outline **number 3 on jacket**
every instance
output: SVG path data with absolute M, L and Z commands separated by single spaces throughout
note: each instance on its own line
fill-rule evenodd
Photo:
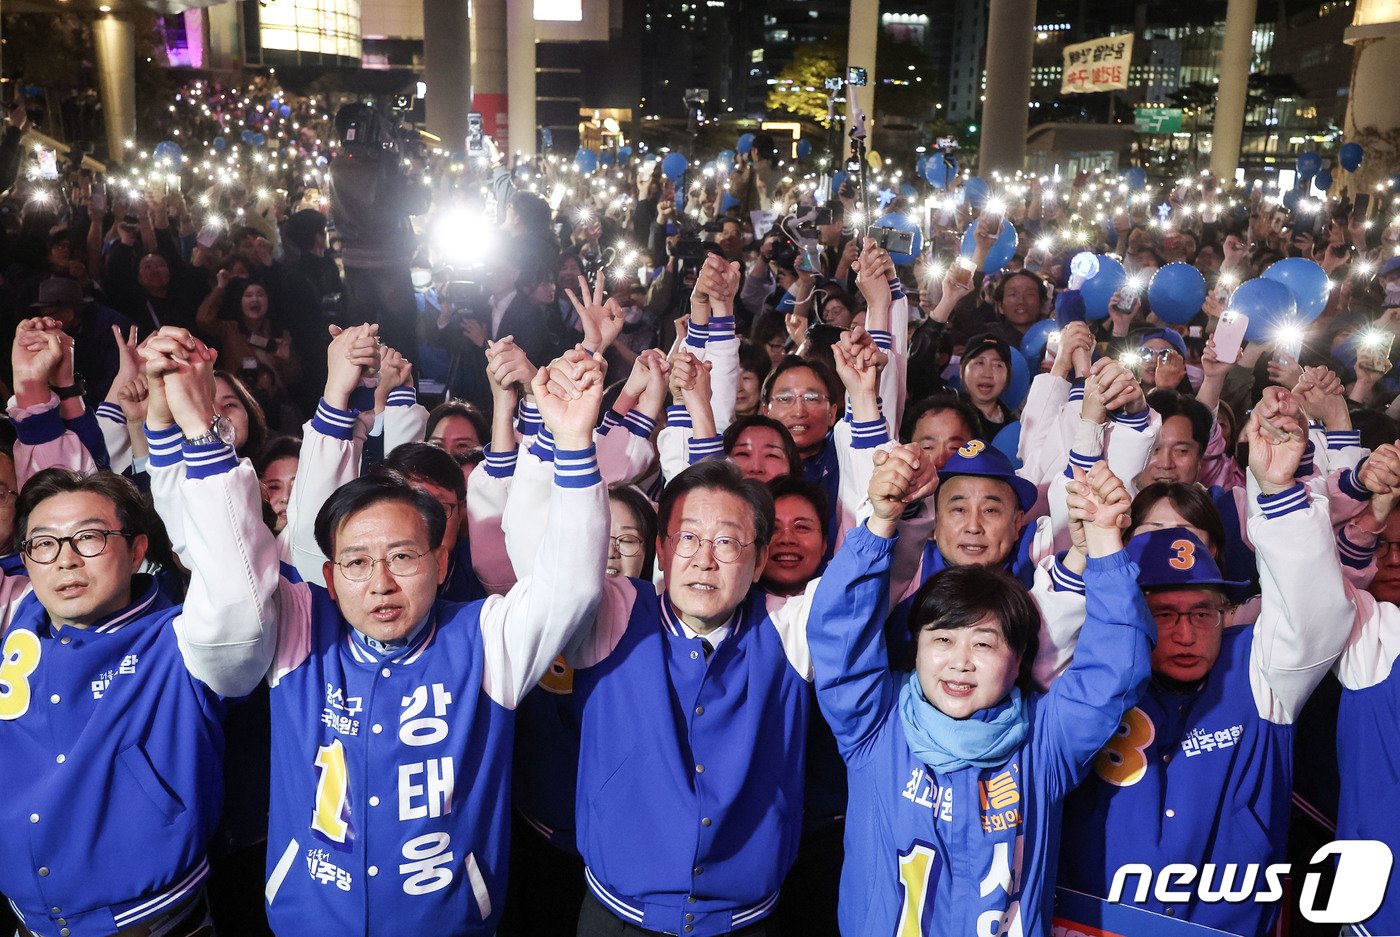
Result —
M 904 898 L 898 924 L 895 933 L 896 937 L 920 937 L 924 934 L 923 921 L 932 889 L 931 884 L 936 881 L 937 853 L 931 846 L 916 842 L 908 852 L 899 856 L 899 871 Z
M 1155 727 L 1144 711 L 1135 707 L 1126 713 L 1112 737 L 1095 758 L 1094 771 L 1105 781 L 1119 787 L 1132 786 L 1143 778 L 1148 763 L 1145 751 L 1155 740 Z
M 41 654 L 41 645 L 32 631 L 16 630 L 10 633 L 4 645 L 3 658 L 0 662 L 0 720 L 13 720 L 27 713 L 31 699 L 31 690 L 29 678 L 37 668 Z

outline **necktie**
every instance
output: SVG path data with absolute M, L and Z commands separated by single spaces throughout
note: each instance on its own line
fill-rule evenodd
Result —
M 710 659 L 715 649 L 708 638 L 701 637 L 700 639 L 704 655 L 706 662 Z

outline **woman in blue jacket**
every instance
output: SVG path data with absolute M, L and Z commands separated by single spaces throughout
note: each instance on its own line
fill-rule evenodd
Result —
M 843 935 L 1026 935 L 1050 933 L 1062 804 L 1135 701 L 1148 675 L 1155 630 L 1120 539 L 1131 506 L 1127 490 L 1102 462 L 1069 484 L 1071 523 L 1083 526 L 1089 549 L 1087 633 L 1073 664 L 1047 694 L 1032 694 L 1029 674 L 1038 643 L 1039 616 L 1024 587 L 1001 571 L 976 567 L 951 568 L 928 580 L 916 598 L 910 620 L 918 650 L 912 675 L 888 668 L 883 631 L 896 522 L 908 504 L 931 494 L 933 464 L 906 445 L 881 458 L 870 487 L 873 517 L 849 535 L 825 573 L 814 598 L 808 631 L 820 707 L 830 723 L 848 768 L 850 795 L 839 913 Z

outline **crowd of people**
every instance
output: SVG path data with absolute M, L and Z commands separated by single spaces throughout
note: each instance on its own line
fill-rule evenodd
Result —
M 0 451 L 0 757 L 15 768 L 0 807 L 0 887 L 23 937 L 325 933 L 530 935 L 1050 934 L 1057 887 L 1232 935 L 1333 933 L 1298 915 L 1299 871 L 1331 839 L 1400 843 L 1393 817 L 1400 776 L 1386 757 L 1400 699 L 1391 668 L 1400 644 L 1400 389 L 1391 372 L 1400 314 L 1400 219 L 1384 194 L 1316 200 L 1194 176 L 1155 192 L 1096 180 L 1025 177 L 923 190 L 891 178 L 808 174 L 758 147 L 703 172 L 616 158 L 598 173 L 547 160 L 452 177 L 371 107 L 351 104 L 336 114 L 330 165 L 275 193 L 182 168 L 172 186 L 116 184 L 75 169 L 61 187 L 18 173 L 3 224 L 10 438 Z M 1316 319 L 1227 348 L 1232 293 L 1284 257 L 1315 261 L 1332 286 Z M 1166 264 L 1191 265 L 1208 287 L 1190 316 L 1153 311 L 1148 278 Z M 1187 892 L 1142 887 L 1123 870 L 1186 865 L 1210 871 Z M 1400 933 L 1400 892 L 1392 888 L 1347 934 Z M 1097 309 L 1083 255 L 1122 262 L 1124 283 Z M 891 252 L 882 217 L 917 218 L 921 245 Z M 1294 862 L 1292 884 L 1266 899 L 1262 868 Z M 185 133 L 230 132 L 222 110 Z

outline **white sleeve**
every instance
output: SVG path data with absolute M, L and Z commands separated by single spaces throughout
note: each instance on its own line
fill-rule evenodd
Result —
M 9 398 L 8 414 L 19 436 L 12 450 L 18 484 L 21 489 L 30 477 L 46 468 L 58 467 L 71 469 L 86 475 L 96 471 L 96 463 L 76 434 L 66 427 L 58 413 L 59 402 L 55 394 L 46 403 L 26 408 L 19 408 L 14 397 Z
M 485 464 L 473 471 L 467 485 L 466 500 L 466 518 L 473 568 L 484 589 L 490 594 L 505 594 L 518 580 L 506 549 L 503 521 L 517 461 L 517 452 L 497 455 L 488 446 L 485 453 Z
M 698 357 L 711 363 L 711 405 L 717 433 L 722 434 L 734 419 L 736 406 L 739 375 L 739 341 L 735 334 L 733 320 L 729 317 L 717 317 L 709 324 L 708 335 L 704 347 L 696 353 Z
M 423 406 L 417 403 L 416 393 L 412 387 L 400 387 L 390 392 L 383 416 L 384 453 L 386 457 L 404 443 L 425 441 L 429 413 Z
M 814 678 L 812 661 L 807 636 L 807 627 L 813 596 L 820 583 L 819 577 L 809 582 L 801 594 L 785 597 L 768 594 L 766 598 L 766 610 L 771 621 L 778 632 L 788 662 L 804 680 L 811 682 Z
M 312 634 L 312 622 L 311 618 L 312 600 L 310 587 L 305 582 L 292 584 L 284 579 L 279 579 L 277 601 L 278 614 L 277 635 L 272 664 L 267 674 L 267 684 L 274 688 L 282 678 L 302 665 L 310 657 Z
M 1033 674 L 1038 687 L 1047 688 L 1072 662 L 1086 614 L 1085 586 L 1082 576 L 1070 572 L 1053 556 L 1038 563 L 1030 593 L 1040 612 L 1041 622 L 1038 653 L 1033 666 Z
M 850 423 L 843 419 L 834 426 L 834 438 L 838 461 L 838 503 L 835 507 L 837 529 L 830 532 L 834 540 L 833 551 L 839 548 L 847 532 L 859 524 L 869 513 L 868 494 L 870 481 L 874 470 L 873 453 L 880 447 L 889 448 L 888 428 L 882 419 L 865 423 Z
M 1277 495 L 1256 497 L 1254 479 L 1250 476 L 1248 527 L 1257 557 L 1261 595 L 1261 607 L 1251 651 L 1250 678 L 1259 715 L 1277 724 L 1292 724 L 1319 680 L 1335 662 L 1347 639 L 1348 625 L 1355 619 L 1356 609 L 1347 593 L 1329 519 L 1326 498 L 1299 484 Z
M 323 566 L 327 560 L 316 541 L 315 520 L 322 506 L 339 487 L 358 477 L 365 435 L 364 424 L 350 412 L 334 410 L 322 400 L 313 419 L 304 428 L 297 479 L 289 501 L 285 533 L 294 565 L 305 581 L 324 586 Z
M 555 477 L 532 575 L 523 578 L 504 596 L 488 596 L 480 616 L 485 652 L 483 691 L 500 705 L 513 709 L 539 679 L 580 627 L 593 619 L 603 593 L 610 524 L 606 489 L 597 470 L 596 456 L 591 449 L 578 452 L 555 451 Z
M 900 296 L 892 302 L 890 313 L 890 332 L 871 332 L 877 345 L 887 352 L 888 361 L 880 376 L 878 394 L 891 439 L 897 439 L 906 404 L 908 355 L 908 301 L 901 292 Z
M 1069 382 L 1053 374 L 1038 374 L 1032 381 L 1021 415 L 1021 433 L 1018 448 L 1018 455 L 1024 465 L 1018 474 L 1038 485 L 1044 484 L 1062 469 L 1070 441 L 1062 432 L 1061 413 L 1069 401 L 1071 386 Z
M 1108 430 L 1106 454 L 1109 468 L 1124 482 L 1130 496 L 1136 496 L 1138 489 L 1136 480 L 1146 467 L 1150 459 L 1161 429 L 1161 416 L 1149 407 L 1147 411 L 1147 425 L 1143 427 L 1127 420 L 1115 420 Z
M 533 575 L 535 562 L 544 532 L 540 510 L 542 505 L 550 504 L 554 463 L 543 458 L 547 454 L 552 456 L 552 449 L 546 453 L 537 437 L 530 445 L 521 446 L 507 495 L 501 523 L 507 559 L 517 580 L 522 580 Z
M 165 430 L 154 432 L 145 427 L 149 452 L 147 471 L 150 481 L 152 500 L 157 513 L 164 525 L 174 553 L 188 568 L 189 560 L 186 552 L 185 521 L 180 488 L 186 474 L 182 456 L 183 437 L 178 427 L 173 426 Z
M 97 424 L 102 434 L 108 457 L 110 470 L 118 474 L 122 474 L 133 465 L 131 439 L 124 413 L 119 405 L 107 402 L 98 404 L 94 412 Z
M 1368 592 L 1361 590 L 1350 590 L 1356 609 L 1356 614 L 1344 649 L 1336 664 L 1335 671 L 1343 686 L 1352 690 L 1361 690 L 1380 684 L 1388 678 L 1395 661 L 1400 654 L 1400 609 L 1388 602 L 1379 602 Z
M 683 471 L 689 467 L 689 448 L 693 433 L 688 414 L 683 407 L 667 407 L 667 423 L 659 432 L 657 438 L 657 449 L 663 476 L 667 483 Z
M 178 488 L 186 530 L 194 533 L 185 546 L 191 579 L 182 610 L 172 624 L 188 671 L 223 697 L 247 695 L 269 671 L 277 639 L 279 569 L 275 539 L 262 521 L 261 500 L 257 476 L 248 460 L 235 463 L 232 449 L 220 442 L 210 446 L 186 449 L 187 470 Z

